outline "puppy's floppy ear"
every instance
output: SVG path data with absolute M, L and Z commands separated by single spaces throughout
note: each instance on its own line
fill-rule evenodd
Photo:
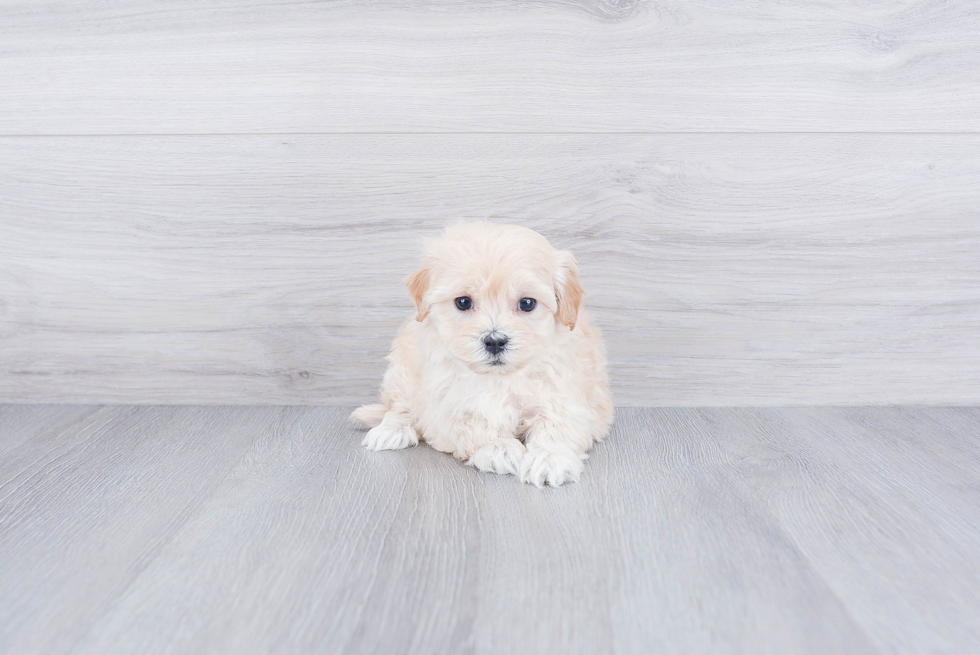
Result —
M 558 267 L 555 278 L 555 291 L 558 307 L 557 315 L 560 321 L 571 329 L 574 329 L 584 293 L 584 289 L 580 285 L 577 266 L 573 255 L 566 251 L 558 251 Z
M 409 289 L 417 308 L 417 313 L 416 320 L 420 322 L 424 320 L 429 310 L 429 305 L 424 302 L 424 296 L 430 284 L 430 268 L 427 262 L 423 262 L 421 268 L 406 279 L 405 282 Z

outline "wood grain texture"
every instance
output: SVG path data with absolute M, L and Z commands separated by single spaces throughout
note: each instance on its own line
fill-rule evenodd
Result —
M 158 552 L 242 457 L 257 433 L 266 434 L 274 428 L 279 409 L 259 408 L 73 408 L 74 420 L 56 407 L 0 409 L 0 527 L 0 653 L 69 652 L 97 618 L 107 611 L 124 588 L 136 580 Z M 7 425 L 10 415 L 33 418 L 33 430 L 21 430 L 32 437 L 24 441 Z
M 352 404 L 373 399 L 395 328 L 413 309 L 401 281 L 414 268 L 422 237 L 459 218 L 527 224 L 578 255 L 592 312 L 607 337 L 614 396 L 621 405 L 978 403 L 980 394 L 980 135 L 770 135 L 412 135 L 18 138 L 0 139 L 0 397 L 12 401 L 274 404 Z
M 589 0 L 442 2 L 427 0 L 387 0 L 367 5 L 349 2 L 211 2 L 7 0 L 0 5 L 0 134 L 486 131 L 726 131 L 980 131 L 980 7 L 973 1 L 807 2 Z
M 424 446 L 400 452 L 369 453 L 358 446 L 360 433 L 346 423 L 346 408 L 66 408 L 0 406 L 0 445 L 19 438 L 23 417 L 34 417 L 38 439 L 24 446 L 22 464 L 0 472 L 0 652 L 23 654 L 156 652 L 251 653 L 810 653 L 975 652 L 980 646 L 980 509 L 976 460 L 980 409 L 957 408 L 621 409 L 611 438 L 594 451 L 581 483 L 543 491 L 472 469 Z
M 702 413 L 705 428 L 733 460 L 744 488 L 766 505 L 784 530 L 882 652 L 966 652 L 980 648 L 980 623 L 977 619 L 977 592 L 980 587 L 980 530 L 974 516 L 978 506 L 980 475 L 975 443 L 980 433 L 980 413 L 975 409 L 938 409 L 926 411 L 903 408 L 808 408 L 768 412 L 735 412 L 741 420 L 732 420 L 722 411 Z M 973 442 L 973 456 L 964 459 L 961 446 L 964 441 Z M 933 643 L 928 649 L 920 645 L 923 632 L 932 635 Z M 891 597 L 886 610 L 880 600 Z

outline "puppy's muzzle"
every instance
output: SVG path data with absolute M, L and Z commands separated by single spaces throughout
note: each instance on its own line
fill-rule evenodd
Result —
M 508 337 L 496 333 L 491 333 L 484 337 L 483 342 L 486 351 L 495 358 L 499 357 L 502 354 L 506 347 L 508 342 Z

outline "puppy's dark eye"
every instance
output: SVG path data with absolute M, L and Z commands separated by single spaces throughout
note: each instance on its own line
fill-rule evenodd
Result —
M 473 304 L 471 298 L 466 296 L 455 298 L 455 304 L 458 309 L 462 311 L 466 311 L 472 308 Z
M 524 298 L 520 300 L 519 305 L 520 310 L 526 312 L 531 312 L 535 308 L 536 304 L 536 300 L 532 298 Z

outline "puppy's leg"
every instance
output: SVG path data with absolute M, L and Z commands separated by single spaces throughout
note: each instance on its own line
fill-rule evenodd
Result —
M 499 474 L 517 474 L 522 460 L 525 454 L 525 447 L 513 434 L 509 426 L 492 424 L 484 417 L 467 415 L 455 419 L 446 431 L 428 442 L 436 449 L 450 453 L 481 471 Z
M 569 420 L 572 416 L 568 413 L 562 412 L 562 419 L 544 414 L 539 415 L 529 422 L 525 436 L 527 452 L 521 462 L 520 475 L 521 482 L 533 484 L 539 488 L 545 485 L 559 486 L 567 482 L 578 482 L 584 469 L 583 460 L 587 459 L 587 453 L 593 442 L 592 437 L 581 427 L 576 427 L 582 423 Z
M 386 412 L 380 424 L 368 431 L 362 442 L 363 446 L 373 451 L 401 449 L 418 445 L 418 435 L 412 424 L 411 418 L 406 407 L 396 403 L 391 409 Z
M 356 421 L 369 428 L 373 428 L 380 424 L 384 416 L 387 412 L 387 406 L 383 404 L 373 404 L 361 406 L 354 410 L 350 416 L 352 420 Z
M 480 447 L 470 456 L 466 463 L 482 471 L 500 474 L 511 474 L 516 475 L 519 471 L 521 463 L 525 455 L 525 447 L 519 440 L 513 437 L 499 437 Z
M 414 360 L 413 353 L 416 346 L 409 326 L 415 321 L 410 321 L 403 325 L 393 344 L 391 353 L 388 358 L 390 363 L 383 378 L 382 404 L 365 406 L 355 411 L 351 417 L 366 424 L 371 428 L 362 441 L 362 445 L 371 450 L 395 450 L 418 445 L 419 437 L 413 425 L 409 409 L 412 396 L 411 391 L 418 387 L 418 373 L 413 364 Z

